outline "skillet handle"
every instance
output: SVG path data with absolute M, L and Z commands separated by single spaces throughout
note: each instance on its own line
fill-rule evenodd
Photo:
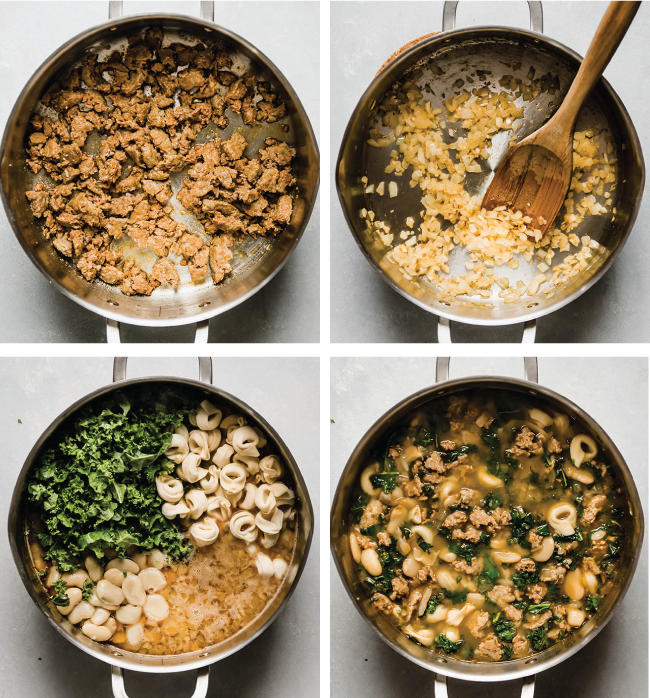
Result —
M 106 329 L 107 343 L 112 344 L 121 343 L 121 325 L 117 320 L 107 319 L 106 324 Z M 199 344 L 208 343 L 209 331 L 209 320 L 204 320 L 197 323 L 195 332 L 194 343 Z
M 438 343 L 452 344 L 451 331 L 451 324 L 449 319 L 438 316 Z M 536 320 L 533 320 L 524 322 L 521 343 L 523 344 L 534 343 L 536 334 Z
M 447 682 L 447 677 L 435 673 L 434 694 L 433 698 L 449 698 Z M 521 698 L 534 698 L 535 684 L 535 675 L 524 677 L 522 684 Z
M 122 668 L 112 665 L 111 670 L 112 679 L 111 684 L 114 698 L 129 698 L 126 692 L 124 682 L 124 673 Z M 198 672 L 195 690 L 191 698 L 206 698 L 208 689 L 210 666 L 199 668 Z
M 199 380 L 210 385 L 212 384 L 212 359 L 209 357 L 198 357 L 199 367 Z M 126 380 L 127 357 L 114 357 L 113 378 L 113 382 L 116 382 Z
M 538 383 L 538 363 L 536 357 L 524 357 L 524 374 L 525 380 L 535 383 Z M 436 358 L 436 383 L 443 382 L 449 380 L 449 370 L 450 358 L 441 356 Z
M 531 31 L 541 34 L 543 33 L 543 15 L 542 2 L 538 0 L 528 0 L 529 11 L 530 15 L 530 27 Z M 442 32 L 455 29 L 456 21 L 456 12 L 458 0 L 449 0 L 444 3 L 443 12 Z
M 210 22 L 214 22 L 214 0 L 201 0 L 200 5 L 200 17 L 204 20 Z M 109 19 L 117 19 L 123 15 L 123 0 L 109 0 Z

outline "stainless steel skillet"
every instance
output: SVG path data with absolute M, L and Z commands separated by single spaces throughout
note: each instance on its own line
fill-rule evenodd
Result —
M 126 698 L 123 669 L 153 673 L 170 673 L 199 669 L 197 685 L 193 698 L 206 698 L 210 665 L 227 657 L 243 648 L 268 628 L 284 608 L 295 588 L 305 566 L 313 535 L 314 519 L 310 496 L 297 463 L 287 446 L 272 426 L 256 411 L 238 398 L 212 385 L 212 361 L 208 358 L 199 358 L 199 381 L 168 377 L 157 377 L 126 379 L 126 358 L 117 357 L 114 364 L 113 383 L 94 391 L 70 406 L 50 424 L 33 447 L 19 473 L 13 492 L 8 515 L 8 533 L 13 559 L 22 581 L 31 598 L 47 619 L 66 640 L 91 656 L 111 665 L 114 698 Z M 153 385 L 171 386 L 200 396 L 248 417 L 252 423 L 258 424 L 268 437 L 269 442 L 287 466 L 288 474 L 296 493 L 297 533 L 293 556 L 288 573 L 274 597 L 252 622 L 229 639 L 201 650 L 184 654 L 159 656 L 134 653 L 106 644 L 93 642 L 83 634 L 77 626 L 72 626 L 48 599 L 42 584 L 34 569 L 26 538 L 24 494 L 28 475 L 48 440 L 62 423 L 90 403 L 123 388 Z
M 496 294 L 487 302 L 468 297 L 448 298 L 425 280 L 405 278 L 395 263 L 386 258 L 387 249 L 367 229 L 360 210 L 374 211 L 377 220 L 388 221 L 392 232 L 405 229 L 405 220 L 409 215 L 419 220 L 421 189 L 408 187 L 409 174 L 397 178 L 384 173 L 392 146 L 376 148 L 367 144 L 369 130 L 378 124 L 379 106 L 392 85 L 421 72 L 418 85 L 426 84 L 423 91 L 434 107 L 461 90 L 485 84 L 498 91 L 502 89 L 498 81 L 507 74 L 525 80 L 531 66 L 537 77 L 547 74 L 559 77 L 560 89 L 554 96 L 545 92 L 526 106 L 524 123 L 516 133 L 517 141 L 538 128 L 566 92 L 580 64 L 581 57 L 569 48 L 542 34 L 542 8 L 540 2 L 531 2 L 531 31 L 495 26 L 455 29 L 456 2 L 446 2 L 444 11 L 442 32 L 419 41 L 402 53 L 378 73 L 359 101 L 348 123 L 340 149 L 335 172 L 337 191 L 348 225 L 360 249 L 370 264 L 393 289 L 418 306 L 440 318 L 439 331 L 440 342 L 450 340 L 449 322 L 453 320 L 470 324 L 492 326 L 527 323 L 526 339 L 533 337 L 536 319 L 566 305 L 596 283 L 613 263 L 631 232 L 641 201 L 645 176 L 644 162 L 638 137 L 624 105 L 606 80 L 601 79 L 581 114 L 576 128 L 597 127 L 613 141 L 618 162 L 617 185 L 613 194 L 612 215 L 588 217 L 575 231 L 579 236 L 588 235 L 600 245 L 586 269 L 550 297 L 540 294 L 533 297 L 525 296 L 519 303 L 505 304 Z M 492 155 L 480 174 L 472 175 L 470 193 L 483 193 L 489 177 L 507 147 L 507 139 L 494 138 Z M 396 181 L 399 192 L 396 198 L 365 193 L 364 176 L 372 183 Z M 507 269 L 501 276 L 507 276 L 512 284 L 520 280 L 527 284 L 539 272 L 536 266 L 522 262 L 518 270 Z M 453 252 L 450 268 L 453 276 L 465 272 L 466 251 L 458 249 Z M 567 253 L 556 254 L 552 264 L 560 263 Z
M 0 193 L 10 222 L 18 240 L 33 263 L 56 288 L 78 304 L 108 319 L 108 341 L 119 341 L 119 322 L 152 327 L 176 326 L 198 322 L 202 330 L 196 339 L 207 341 L 207 323 L 209 319 L 241 303 L 259 290 L 279 272 L 297 245 L 308 223 L 316 198 L 319 179 L 319 152 L 309 119 L 298 97 L 284 75 L 261 51 L 241 37 L 214 23 L 214 2 L 201 2 L 201 19 L 180 15 L 150 14 L 121 18 L 122 2 L 113 1 L 109 3 L 110 21 L 76 36 L 53 53 L 32 76 L 21 93 L 9 117 L 0 148 Z M 124 295 L 116 288 L 100 282 L 89 283 L 44 240 L 39 223 L 32 214 L 24 193 L 32 188 L 33 177 L 25 165 L 24 144 L 29 120 L 46 88 L 60 74 L 90 53 L 109 47 L 124 46 L 128 35 L 151 26 L 161 26 L 167 40 L 192 44 L 198 41 L 223 45 L 234 55 L 236 67 L 243 71 L 250 69 L 256 76 L 270 82 L 286 104 L 288 116 L 276 123 L 245 127 L 244 134 L 255 149 L 269 136 L 281 137 L 297 150 L 295 170 L 297 191 L 292 218 L 286 230 L 276 240 L 246 239 L 235 248 L 234 272 L 216 287 L 209 278 L 196 284 L 187 279 L 177 289 L 159 288 L 149 297 Z M 227 137 L 243 125 L 240 117 L 229 114 L 231 124 L 222 133 L 209 123 L 199 137 L 199 143 L 212 128 Z M 172 183 L 175 189 L 181 185 L 179 180 Z

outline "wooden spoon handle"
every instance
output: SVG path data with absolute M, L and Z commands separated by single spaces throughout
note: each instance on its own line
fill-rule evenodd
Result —
M 556 115 L 556 123 L 561 121 L 568 130 L 572 129 L 583 103 L 602 74 L 626 33 L 642 2 L 624 2 L 612 1 L 609 5 L 598 27 L 576 77 L 573 82 Z

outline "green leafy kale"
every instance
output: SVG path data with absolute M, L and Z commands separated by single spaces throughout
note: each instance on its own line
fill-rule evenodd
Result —
M 589 595 L 586 602 L 585 606 L 586 610 L 597 611 L 600 600 L 598 596 Z
M 475 546 L 469 543 L 465 542 L 460 543 L 453 540 L 448 543 L 449 551 L 464 559 L 468 565 L 472 565 L 472 558 L 476 556 L 476 550 Z
M 448 639 L 444 634 L 439 634 L 434 643 L 434 647 L 441 649 L 448 654 L 456 653 L 460 649 L 463 644 L 464 640 L 460 640 L 457 642 L 453 642 Z
M 530 544 L 527 540 L 527 533 L 535 526 L 535 522 L 531 513 L 524 511 L 521 506 L 510 508 L 511 520 L 511 540 L 518 542 L 523 547 L 530 547 Z
M 396 547 L 396 540 L 393 537 L 389 546 L 377 546 L 377 552 L 382 568 L 382 574 L 375 577 L 368 575 L 364 581 L 379 593 L 388 594 L 392 592 L 392 580 L 396 575 L 396 570 L 399 571 L 405 558 L 399 552 Z
M 481 432 L 481 436 L 482 440 L 492 448 L 496 448 L 500 445 L 500 441 L 497 433 L 488 429 L 483 427 Z
M 351 512 L 353 520 L 353 523 L 358 523 L 368 503 L 369 499 L 367 494 L 363 493 L 356 498 L 353 502 L 351 506 Z
M 527 636 L 528 639 L 534 652 L 541 652 L 547 647 L 547 631 L 548 633 L 547 624 L 541 626 L 532 630 Z
M 442 601 L 443 597 L 443 593 L 439 593 L 441 594 L 431 596 L 426 609 L 426 615 L 433 614 Z
M 469 445 L 464 445 L 457 449 L 450 451 L 444 451 L 440 453 L 441 456 L 444 462 L 449 463 L 456 461 L 462 455 L 467 455 L 477 451 L 477 446 L 473 444 L 467 444 Z
M 566 475 L 562 467 L 564 460 L 562 457 L 556 458 L 554 466 L 552 462 L 548 453 L 544 453 L 544 458 L 547 464 L 550 468 L 554 467 L 555 474 L 557 479 L 562 481 L 564 489 L 568 486 Z
M 374 524 L 370 526 L 369 527 L 360 529 L 360 530 L 363 535 L 370 536 L 375 536 L 376 534 L 377 525 L 375 524 Z
M 53 583 L 54 594 L 48 598 L 57 606 L 66 606 L 70 603 L 70 599 L 68 595 L 66 590 L 67 586 L 65 581 L 63 579 L 59 579 Z
M 543 613 L 550 609 L 550 603 L 540 603 L 542 604 L 531 605 L 528 607 L 527 612 L 536 615 Z
M 583 505 L 584 497 L 583 495 L 579 495 L 581 496 L 576 497 L 574 501 L 575 505 L 576 503 L 576 508 L 578 516 L 581 517 L 584 515 L 584 509 Z
M 400 473 L 396 472 L 388 472 L 371 475 L 370 478 L 371 484 L 376 488 L 381 488 L 385 493 L 390 494 L 397 486 L 397 477 Z
M 94 585 L 91 579 L 86 579 L 83 584 L 82 589 L 82 601 L 86 601 L 91 598 L 94 592 Z
M 523 590 L 529 584 L 533 584 L 539 581 L 539 575 L 537 571 L 532 572 L 521 572 L 517 573 L 512 576 L 512 580 L 515 586 L 519 590 Z
M 517 631 L 514 627 L 512 622 L 505 619 L 501 620 L 497 618 L 493 622 L 495 634 L 496 634 L 498 639 L 503 642 L 512 642 L 517 632 Z
M 186 558 L 192 548 L 179 535 L 175 525 L 163 516 L 161 509 L 162 501 L 157 493 L 155 479 L 158 474 L 174 472 L 175 464 L 163 455 L 170 445 L 173 429 L 181 424 L 184 416 L 198 408 L 198 404 L 178 395 L 173 389 L 145 387 L 127 392 L 117 392 L 87 406 L 53 435 L 29 478 L 27 490 L 28 501 L 40 516 L 43 527 L 35 532 L 44 549 L 44 558 L 53 562 L 62 573 L 77 569 L 81 558 L 90 551 L 102 561 L 105 548 L 112 548 L 122 557 L 131 545 L 146 550 L 158 547 L 175 559 Z
M 498 569 L 488 553 L 484 554 L 484 565 L 477 583 L 479 591 L 483 592 L 493 588 L 496 581 L 500 576 L 500 573 Z
M 483 503 L 484 507 L 488 513 L 499 507 L 503 504 L 503 497 L 497 493 L 491 492 L 484 498 Z
M 452 603 L 465 603 L 467 599 L 467 595 L 469 591 L 466 587 L 461 590 L 453 590 L 445 589 L 443 590 L 444 596 L 452 601 Z
M 536 533 L 541 536 L 547 537 L 551 536 L 551 533 L 549 525 L 546 521 L 542 524 L 536 527 Z

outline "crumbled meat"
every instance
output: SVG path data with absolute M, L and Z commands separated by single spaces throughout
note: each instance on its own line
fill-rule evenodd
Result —
M 372 598 L 373 603 L 379 610 L 383 612 L 388 613 L 392 612 L 393 606 L 392 602 L 384 595 L 377 592 Z
M 511 587 L 503 585 L 496 585 L 487 593 L 487 597 L 501 608 L 505 608 L 505 606 L 511 603 L 515 600 L 515 596 L 513 595 Z
M 513 655 L 516 656 L 523 656 L 529 653 L 530 650 L 528 640 L 524 636 L 520 635 L 516 635 L 512 641 Z
M 365 529 L 371 526 L 379 523 L 380 517 L 385 508 L 384 504 L 377 499 L 374 499 L 369 502 L 364 511 L 359 522 L 360 528 Z
M 541 455 L 544 453 L 543 443 L 541 441 L 528 427 L 524 426 L 516 437 L 515 440 L 515 445 L 509 450 L 513 455 L 518 457 L 522 456 Z
M 481 642 L 475 652 L 475 655 L 484 656 L 489 658 L 492 660 L 497 661 L 501 659 L 504 653 L 504 651 L 497 637 L 494 633 L 490 633 L 483 642 Z
M 226 50 L 200 44 L 190 47 L 177 42 L 163 48 L 163 30 L 154 26 L 130 38 L 126 52 L 101 58 L 93 54 L 47 89 L 41 99 L 57 116 L 32 116 L 26 141 L 28 169 L 35 174 L 44 171 L 52 184 L 36 183 L 26 195 L 35 218 L 42 220 L 43 234 L 63 257 L 67 257 L 88 281 L 99 280 L 119 287 L 125 295 L 150 294 L 162 283 L 177 287 L 180 282 L 179 270 L 167 255 L 179 253 L 193 281 L 200 281 L 210 273 L 216 285 L 231 273 L 232 247 L 243 236 L 278 236 L 290 222 L 293 211 L 292 187 L 297 183 L 291 169 L 297 151 L 277 139 L 267 138 L 251 159 L 244 155 L 250 144 L 237 130 L 225 141 L 208 133 L 209 141 L 198 144 L 199 135 L 210 122 L 223 129 L 229 124 L 225 108 L 241 114 L 246 126 L 276 121 L 286 115 L 285 105 L 269 84 L 248 73 L 241 75 Z M 204 237 L 189 234 L 185 225 L 172 219 L 170 176 L 188 170 L 176 199 L 203 225 Z M 151 248 L 159 257 L 148 275 L 133 258 L 126 260 L 113 250 L 112 242 L 129 235 L 140 249 Z
M 482 509 L 475 507 L 471 513 L 469 518 L 472 523 L 476 526 L 495 526 L 496 522 L 494 518 Z
M 563 449 L 561 444 L 556 438 L 552 437 L 549 442 L 548 451 L 554 454 L 560 454 Z
M 378 544 L 382 546 L 390 546 L 391 542 L 390 536 L 385 532 L 380 530 L 377 534 Z
M 407 581 L 403 577 L 394 577 L 391 581 L 391 583 L 393 590 L 390 596 L 391 599 L 394 600 L 399 597 L 403 596 L 407 596 L 409 592 L 409 586 Z
M 561 583 L 563 581 L 566 574 L 566 570 L 564 567 L 556 566 L 552 566 L 548 567 L 541 568 L 539 575 L 540 581 L 553 584 Z
M 516 608 L 512 604 L 508 604 L 510 605 L 505 606 L 503 610 L 505 615 L 507 619 L 516 623 L 520 622 L 523 614 L 522 611 Z
M 443 463 L 442 458 L 439 453 L 433 452 L 427 459 L 424 465 L 427 469 L 441 474 L 445 472 L 447 468 L 445 464 Z
M 525 592 L 529 598 L 533 600 L 535 604 L 539 604 L 545 595 L 546 594 L 547 588 L 545 584 L 540 583 L 536 584 L 531 584 L 527 585 Z
M 450 563 L 450 565 L 455 571 L 469 575 L 475 575 L 480 573 L 483 568 L 483 558 L 471 557 L 471 566 L 463 559 L 458 558 Z
M 539 535 L 536 531 L 530 530 L 527 537 L 528 541 L 531 545 L 531 548 L 534 549 L 542 545 L 543 540 L 543 536 Z
M 441 448 L 446 451 L 451 451 L 455 449 L 457 444 L 453 441 L 449 440 L 444 440 L 440 442 L 440 444 Z
M 486 612 L 477 611 L 470 615 L 466 623 L 471 633 L 475 638 L 481 637 L 485 631 L 489 623 L 489 614 Z
M 416 607 L 422 599 L 422 592 L 416 589 L 412 591 L 410 596 L 403 620 L 405 622 L 409 622 Z
M 422 494 L 422 484 L 418 476 L 416 474 L 413 479 L 406 482 L 402 485 L 402 489 L 407 497 L 416 497 Z
M 459 502 L 460 506 L 465 507 L 469 507 L 478 494 L 477 491 L 469 488 L 462 488 L 459 493 Z M 470 519 L 471 521 L 471 514 Z
M 540 614 L 534 615 L 528 613 L 527 617 L 532 619 L 523 625 L 528 629 L 534 629 L 540 627 L 552 618 L 553 614 L 550 610 Z M 539 601 L 534 602 L 539 604 Z
M 452 538 L 457 539 L 465 540 L 472 543 L 477 543 L 481 540 L 482 533 L 481 531 L 469 525 L 465 531 L 461 530 L 463 529 L 458 528 L 453 531 Z
M 466 523 L 467 519 L 467 515 L 463 512 L 457 511 L 446 517 L 442 525 L 444 527 L 451 530 Z
M 593 557 L 584 557 L 582 561 L 582 566 L 584 570 L 590 572 L 595 575 L 599 575 L 601 572 L 600 566 L 596 563 Z
M 535 561 L 529 558 L 523 558 L 515 565 L 515 569 L 517 572 L 526 573 L 535 572 L 537 568 Z
M 591 499 L 586 507 L 585 507 L 583 516 L 581 518 L 581 523 L 586 526 L 593 524 L 601 510 L 607 499 L 606 495 L 595 495 Z

